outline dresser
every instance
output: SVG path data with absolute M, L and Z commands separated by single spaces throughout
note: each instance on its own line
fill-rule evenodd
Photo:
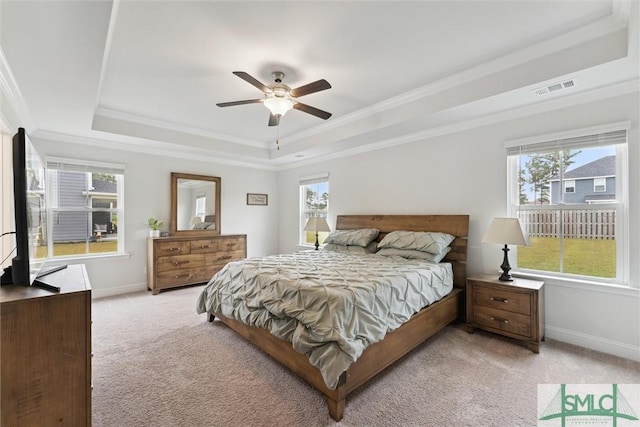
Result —
M 60 287 L 60 292 L 53 292 L 39 288 L 14 285 L 3 285 L 0 289 L 0 384 L 1 396 L 0 426 L 91 426 L 91 289 L 84 265 L 71 265 L 64 269 L 46 276 L 43 280 Z
M 467 278 L 467 329 L 471 334 L 477 328 L 520 340 L 526 343 L 533 352 L 539 353 L 540 342 L 544 339 L 544 283 L 540 281 L 516 278 L 509 282 L 498 280 L 498 274 L 494 275 L 473 275 Z
M 184 237 L 148 238 L 147 274 L 147 287 L 156 295 L 162 290 L 187 285 L 208 282 L 211 277 L 229 262 L 246 258 L 246 235 L 220 235 L 200 238 Z

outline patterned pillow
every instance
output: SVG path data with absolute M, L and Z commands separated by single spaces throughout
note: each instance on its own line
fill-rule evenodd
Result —
M 379 233 L 379 229 L 356 229 L 352 230 L 338 230 L 329 234 L 323 243 L 329 243 L 347 246 L 351 245 L 365 247 L 375 240 Z
M 402 249 L 388 248 L 380 249 L 377 253 L 378 255 L 389 256 L 399 256 L 408 259 L 417 259 L 429 261 L 437 263 L 441 261 L 452 248 L 448 247 L 440 254 L 434 254 L 427 252 L 420 251 L 407 249 Z
M 379 248 L 409 249 L 432 253 L 433 254 L 441 254 L 443 251 L 456 237 L 445 233 L 434 232 L 392 231 L 386 235 L 379 244 Z
M 377 248 L 377 242 L 374 241 L 365 247 L 358 246 L 354 245 L 340 245 L 331 243 L 327 244 L 322 249 L 325 250 L 343 253 L 353 253 L 368 254 L 375 253 Z

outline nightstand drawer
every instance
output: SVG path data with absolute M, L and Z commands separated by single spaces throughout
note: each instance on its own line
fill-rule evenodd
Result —
M 495 287 L 487 286 L 473 281 L 472 291 L 473 305 L 478 306 L 489 307 L 494 309 L 503 310 L 514 313 L 518 313 L 527 316 L 531 315 L 531 294 L 508 290 L 500 289 Z
M 479 325 L 494 329 L 497 329 L 526 337 L 528 338 L 532 336 L 531 327 L 531 319 L 529 316 L 483 306 L 475 306 L 473 316 L 473 321 Z

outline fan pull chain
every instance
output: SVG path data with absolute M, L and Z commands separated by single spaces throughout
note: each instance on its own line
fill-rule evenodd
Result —
M 278 152 L 280 148 L 279 145 L 279 126 L 277 126 L 276 129 L 277 134 L 276 137 L 276 144 L 277 150 Z

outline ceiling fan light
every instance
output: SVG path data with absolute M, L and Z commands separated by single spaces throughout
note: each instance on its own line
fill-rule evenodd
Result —
M 277 115 L 284 116 L 286 112 L 292 109 L 294 104 L 291 99 L 287 98 L 277 97 L 269 97 L 264 100 L 264 104 L 270 111 L 273 115 Z

